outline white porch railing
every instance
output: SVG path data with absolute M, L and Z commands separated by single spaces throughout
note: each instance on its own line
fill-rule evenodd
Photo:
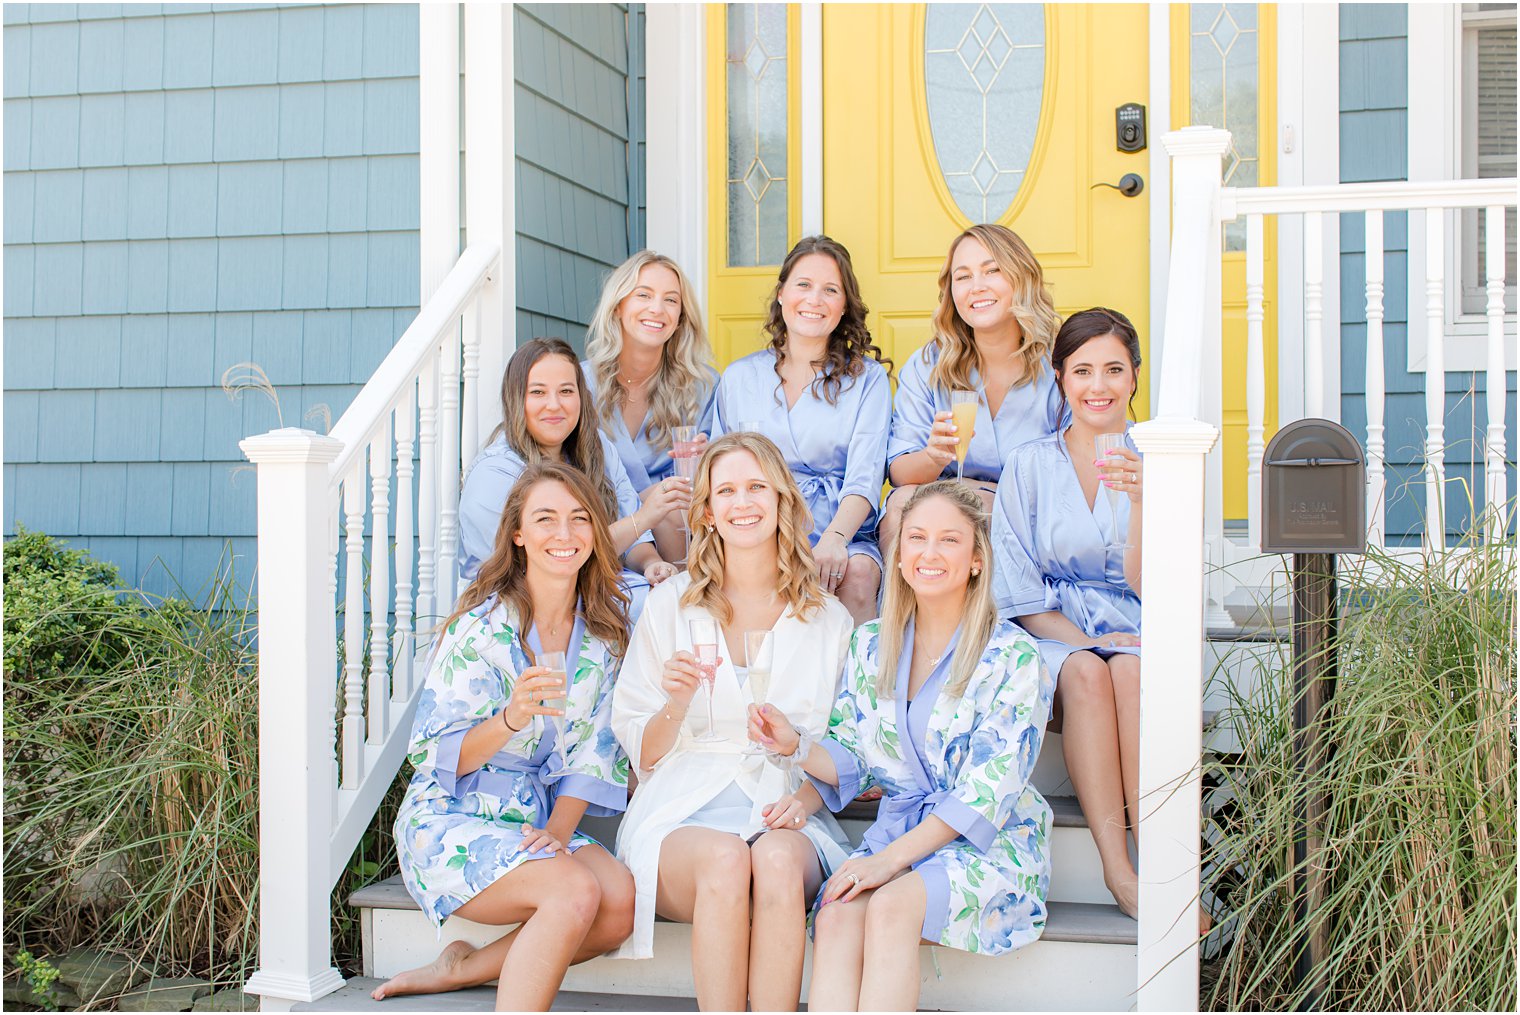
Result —
M 1409 251 L 1411 259 L 1424 255 L 1424 308 L 1410 295 L 1410 334 L 1424 313 L 1426 423 L 1423 441 L 1426 544 L 1445 547 L 1446 420 L 1447 210 L 1481 209 L 1485 226 L 1486 421 L 1481 506 L 1500 536 L 1509 512 L 1506 411 L 1505 210 L 1516 206 L 1516 179 L 1425 183 L 1394 182 L 1316 187 L 1224 188 L 1219 170 L 1231 137 L 1226 131 L 1196 126 L 1165 135 L 1173 179 L 1172 243 L 1156 418 L 1134 428 L 1151 489 L 1169 491 L 1165 509 L 1145 512 L 1143 537 L 1147 560 L 1167 563 L 1146 571 L 1142 607 L 1147 650 L 1142 657 L 1140 856 L 1141 889 L 1139 1010 L 1195 1010 L 1198 1000 L 1197 914 L 1202 688 L 1201 638 L 1207 627 L 1233 626 L 1223 604 L 1234 580 L 1265 584 L 1278 559 L 1261 557 L 1260 483 L 1265 437 L 1264 253 L 1266 215 L 1301 216 L 1303 222 L 1305 415 L 1324 416 L 1325 215 L 1363 211 L 1366 223 L 1365 307 L 1369 541 L 1381 546 L 1386 538 L 1383 214 L 1394 210 L 1424 216 L 1426 249 Z M 1244 543 L 1228 537 L 1224 527 L 1222 468 L 1215 444 L 1221 421 L 1205 414 L 1205 405 L 1218 412 L 1221 383 L 1223 224 L 1246 217 L 1246 265 L 1248 524 Z
M 421 683 L 414 659 L 424 634 L 454 603 L 460 471 L 480 445 L 478 401 L 493 398 L 495 386 L 479 391 L 477 367 L 482 341 L 502 341 L 474 318 L 499 281 L 500 250 L 492 244 L 468 247 L 328 436 L 290 427 L 247 439 L 240 446 L 258 470 L 260 807 L 260 966 L 245 989 L 263 996 L 263 1010 L 287 1010 L 292 1002 L 313 1000 L 343 985 L 331 958 L 330 894 L 401 764 Z M 334 716 L 335 684 L 341 675 L 341 716 Z

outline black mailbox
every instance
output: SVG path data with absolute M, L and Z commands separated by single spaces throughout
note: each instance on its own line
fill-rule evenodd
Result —
M 1366 545 L 1365 460 L 1362 448 L 1351 433 L 1331 420 L 1302 419 L 1283 427 L 1267 446 L 1263 463 L 1262 500 L 1262 551 L 1281 553 L 1363 553 Z

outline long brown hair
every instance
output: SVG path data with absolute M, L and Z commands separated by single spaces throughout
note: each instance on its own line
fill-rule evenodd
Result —
M 672 258 L 649 250 L 641 250 L 611 271 L 588 326 L 587 357 L 596 378 L 600 402 L 595 408 L 603 426 L 609 429 L 627 396 L 623 386 L 617 383 L 618 361 L 623 345 L 623 332 L 618 316 L 620 304 L 636 290 L 641 269 L 652 264 L 666 267 L 675 274 L 681 294 L 681 314 L 675 329 L 662 347 L 660 361 L 647 391 L 649 411 L 646 431 L 652 447 L 669 449 L 672 428 L 698 416 L 715 382 L 714 358 L 705 332 L 701 310 L 689 280 Z
M 877 694 L 884 699 L 894 697 L 903 632 L 916 614 L 916 596 L 899 568 L 899 545 L 909 517 L 916 506 L 936 496 L 948 500 L 972 524 L 975 556 L 981 559 L 980 573 L 969 576 L 959 639 L 942 694 L 955 698 L 962 695 L 982 656 L 998 620 L 991 590 L 993 558 L 989 524 L 980 495 L 959 481 L 941 480 L 919 486 L 904 506 L 900 527 L 888 550 L 878 642 Z
M 825 234 L 803 238 L 794 246 L 783 261 L 777 282 L 770 297 L 767 319 L 763 328 L 770 337 L 770 347 L 775 356 L 778 376 L 785 357 L 786 329 L 779 300 L 780 294 L 799 260 L 811 254 L 825 254 L 833 259 L 840 274 L 845 297 L 845 307 L 840 321 L 828 340 L 822 368 L 811 386 L 816 394 L 821 394 L 830 405 L 835 404 L 847 378 L 855 378 L 864 370 L 864 357 L 870 356 L 891 371 L 892 363 L 874 343 L 866 323 L 868 308 L 863 302 L 848 250 Z
M 527 643 L 527 632 L 533 628 L 534 611 L 526 580 L 528 567 L 525 549 L 514 542 L 514 537 L 521 529 L 526 502 L 532 490 L 545 481 L 562 483 L 591 517 L 593 533 L 592 555 L 581 567 L 576 578 L 579 612 L 587 631 L 605 645 L 614 656 L 623 657 L 629 640 L 629 595 L 620 583 L 621 564 L 609 531 L 608 516 L 593 485 L 580 470 L 562 462 L 546 461 L 527 465 L 507 496 L 491 555 L 481 565 L 475 579 L 465 588 L 453 612 L 441 627 L 445 631 L 456 620 L 494 595 L 509 606 L 517 620 L 525 653 L 535 662 L 535 655 Z
M 682 597 L 682 606 L 703 606 L 725 626 L 733 617 L 733 609 L 722 589 L 725 566 L 724 543 L 706 517 L 712 491 L 711 474 L 714 464 L 725 455 L 741 451 L 751 453 L 778 494 L 777 545 L 777 591 L 795 616 L 805 620 L 824 605 L 825 593 L 820 582 L 808 538 L 815 524 L 812 515 L 777 446 L 763 435 L 751 432 L 728 433 L 710 443 L 697 466 L 688 521 L 692 539 L 688 555 L 688 571 L 692 580 Z
M 612 485 L 608 479 L 595 411 L 579 362 L 571 346 L 560 338 L 539 338 L 531 339 L 514 352 L 503 374 L 501 385 L 502 422 L 492 431 L 488 443 L 499 434 L 504 436 L 508 445 L 527 466 L 549 461 L 528 429 L 525 401 L 530 372 L 539 361 L 548 356 L 562 356 L 571 364 L 580 398 L 580 407 L 576 424 L 560 449 L 563 459 L 581 470 L 596 487 L 604 507 L 611 517 L 618 518 L 618 505 Z
M 1010 283 L 1014 298 L 1013 315 L 1021 329 L 1021 344 L 1017 352 L 1023 369 L 1017 387 L 1036 381 L 1045 367 L 1060 320 L 1043 278 L 1042 268 L 1028 245 L 1012 230 L 997 224 L 977 224 L 960 233 L 951 244 L 938 277 L 939 302 L 932 323 L 932 344 L 938 351 L 938 360 L 930 373 L 929 385 L 947 390 L 972 390 L 970 372 L 981 365 L 973 329 L 962 320 L 954 302 L 952 279 L 956 248 L 968 237 L 981 242 Z M 930 348 L 927 344 L 922 352 L 927 363 Z

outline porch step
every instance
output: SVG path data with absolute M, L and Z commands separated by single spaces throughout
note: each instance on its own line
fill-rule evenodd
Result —
M 344 987 L 314 1002 L 293 1004 L 293 1011 L 487 1012 L 495 1010 L 496 987 L 487 986 L 439 994 L 398 997 L 376 1002 L 370 993 L 384 981 L 377 978 L 359 977 L 348 980 Z M 614 995 L 561 990 L 555 999 L 550 1011 L 616 1011 L 629 1012 L 698 1011 L 695 998 L 642 995 Z
M 1128 1010 L 1132 1005 L 1137 966 L 1137 924 L 1112 905 L 1051 902 L 1045 935 L 1037 942 L 1013 953 L 990 958 L 944 948 L 919 948 L 922 1010 Z M 583 992 L 603 997 L 601 1010 L 648 1010 L 622 1006 L 629 997 L 659 998 L 659 1008 L 676 1008 L 665 999 L 695 997 L 691 968 L 691 925 L 657 921 L 652 959 L 632 961 L 601 957 L 571 968 L 565 980 L 561 999 Z M 447 922 L 440 937 L 415 906 L 399 885 L 385 884 L 362 890 L 363 899 L 396 907 L 370 906 L 362 910 L 367 976 L 382 977 L 432 961 L 444 943 L 461 939 L 479 947 L 500 936 L 504 928 L 483 926 L 455 918 Z M 326 1011 L 368 1007 L 366 989 L 346 1003 L 335 1001 Z M 811 944 L 804 967 L 804 995 L 811 969 Z M 392 1010 L 412 1010 L 419 999 L 407 998 L 413 1005 L 395 1004 Z M 479 1010 L 470 1008 L 438 1007 L 414 1010 Z M 464 1004 L 443 995 L 439 1004 Z M 491 994 L 482 1003 L 489 1008 Z

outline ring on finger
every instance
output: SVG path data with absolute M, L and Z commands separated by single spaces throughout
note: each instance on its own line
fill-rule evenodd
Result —
M 854 886 L 858 887 L 861 883 L 861 878 L 852 872 L 846 872 L 845 876 L 851 881 Z

